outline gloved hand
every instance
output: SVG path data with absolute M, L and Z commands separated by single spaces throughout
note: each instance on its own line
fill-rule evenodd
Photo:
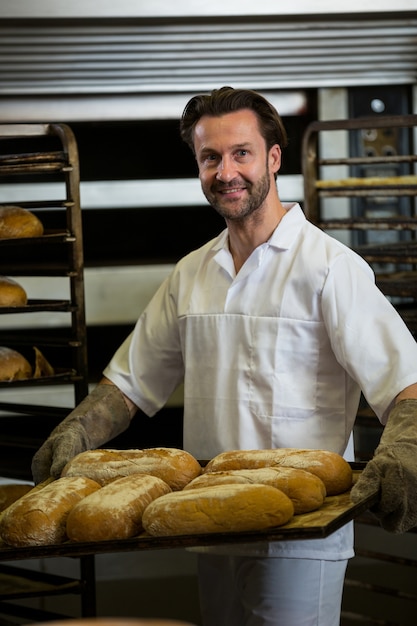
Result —
M 32 473 L 35 485 L 51 477 L 58 478 L 67 462 L 81 452 L 98 447 L 127 429 L 130 423 L 132 416 L 121 391 L 114 384 L 99 384 L 52 432 L 44 443 L 34 456 L 32 462 Z
M 417 525 L 417 399 L 405 399 L 397 403 L 390 413 L 388 420 L 373 458 L 369 461 L 351 492 L 351 498 L 352 502 L 358 502 L 378 491 L 380 501 L 370 509 L 380 521 L 381 526 L 386 530 L 395 533 L 404 533 Z

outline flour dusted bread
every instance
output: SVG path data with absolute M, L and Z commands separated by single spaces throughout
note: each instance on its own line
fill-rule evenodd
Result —
M 82 452 L 71 459 L 64 467 L 61 473 L 61 477 L 70 476 L 85 476 L 91 478 L 103 486 L 121 477 L 130 475 L 136 469 L 130 462 L 126 462 L 117 450 L 103 449 L 94 449 Z
M 27 294 L 25 290 L 18 282 L 11 278 L 4 276 L 0 276 L 0 307 L 12 307 L 25 306 L 27 303 Z
M 29 378 L 32 378 L 32 367 L 28 360 L 19 352 L 11 348 L 0 346 L 0 381 L 11 381 Z
M 8 510 L 9 507 L 13 505 L 19 500 L 24 498 L 28 495 L 31 495 L 42 489 L 54 480 L 51 476 L 49 478 L 38 484 L 34 486 L 27 485 L 25 486 L 30 488 L 24 493 L 20 493 L 20 495 L 15 492 L 15 496 L 9 496 L 10 501 L 9 501 L 7 506 L 2 510 L 0 510 L 0 540 L 1 538 L 1 520 Z
M 281 491 L 268 485 L 256 484 L 225 484 L 215 487 L 204 487 L 167 494 L 155 500 L 146 508 L 142 518 L 143 527 L 151 536 L 167 536 L 224 532 L 241 532 L 265 529 L 283 525 L 293 517 L 294 509 L 291 500 Z
M 35 214 L 19 206 L 7 205 L 0 207 L 0 239 L 38 237 L 43 235 L 44 229 L 43 224 Z
M 121 540 L 137 535 L 143 530 L 142 523 L 142 516 L 145 509 L 152 501 L 161 496 L 171 492 L 170 487 L 162 480 L 154 476 L 143 474 L 136 474 L 115 480 L 81 500 L 69 513 L 67 521 L 67 534 L 70 539 L 77 542 L 92 541 Z
M 302 469 L 287 467 L 265 467 L 265 468 L 207 472 L 192 480 L 184 489 L 193 489 L 201 487 L 207 487 L 233 483 L 240 484 L 266 484 L 281 490 L 290 498 L 294 506 L 294 514 L 300 514 L 310 512 L 319 508 L 324 502 L 326 495 L 326 489 L 322 480 L 315 475 Z
M 350 466 L 341 456 L 336 453 L 324 450 L 287 448 L 252 450 L 232 450 L 221 453 L 212 459 L 204 468 L 204 472 L 208 472 L 230 470 L 280 466 L 302 469 L 319 477 L 323 481 L 328 496 L 340 494 L 350 489 L 352 485 L 353 474 Z
M 36 487 L 7 508 L 0 517 L 0 537 L 6 543 L 12 546 L 18 547 L 59 544 L 66 540 L 66 523 L 69 512 L 80 500 L 96 490 L 100 489 L 100 485 L 90 479 L 82 477 L 68 477 L 53 481 L 40 488 Z
M 116 479 L 138 473 L 147 474 L 158 477 L 169 485 L 172 490 L 180 490 L 203 471 L 199 463 L 189 452 L 174 448 L 157 447 L 159 448 L 120 450 L 97 449 L 81 453 L 68 462 L 62 472 L 61 476 L 86 476 L 95 480 L 103 486 Z

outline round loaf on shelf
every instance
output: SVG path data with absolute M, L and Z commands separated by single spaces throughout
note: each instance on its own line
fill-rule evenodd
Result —
M 223 484 L 216 487 L 204 487 L 169 493 L 153 501 L 145 510 L 142 517 L 142 523 L 145 530 L 150 536 L 167 536 L 233 532 L 258 531 L 282 525 L 290 521 L 295 510 L 290 499 L 281 491 L 268 485 L 258 484 Z
M 42 236 L 44 232 L 44 228 L 42 223 L 36 215 L 30 211 L 21 207 L 12 205 L 0 206 L 0 239 L 8 239 L 37 237 Z
M 235 469 L 249 469 L 279 466 L 299 468 L 312 473 L 319 477 L 323 482 L 328 496 L 340 494 L 350 489 L 352 485 L 353 473 L 349 463 L 340 455 L 331 451 L 314 449 L 278 448 L 276 449 L 231 450 L 221 453 L 212 459 L 204 468 L 204 472 L 221 471 Z
M 18 282 L 11 278 L 4 276 L 0 276 L 0 307 L 10 307 L 25 306 L 27 303 L 27 295 L 25 290 Z
M 11 381 L 29 378 L 32 378 L 32 367 L 28 360 L 19 352 L 8 347 L 4 347 L 0 346 L 0 381 Z

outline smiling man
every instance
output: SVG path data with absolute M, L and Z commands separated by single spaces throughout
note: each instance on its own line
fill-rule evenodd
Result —
M 298 203 L 281 203 L 276 183 L 287 138 L 281 119 L 272 105 L 257 92 L 226 87 L 195 97 L 188 102 L 181 121 L 181 134 L 195 155 L 203 191 L 211 205 L 224 217 L 226 227 L 218 236 L 180 260 L 105 369 L 102 383 L 56 428 L 32 460 L 35 482 L 58 475 L 66 462 L 81 450 L 100 446 L 126 428 L 138 407 L 151 417 L 163 406 L 179 383 L 184 382 L 184 448 L 199 459 L 210 459 L 225 450 L 287 447 L 327 449 L 353 460 L 352 431 L 362 391 L 386 429 L 375 455 L 354 490 L 353 499 L 378 490 L 381 498 L 375 510 L 385 528 L 402 533 L 417 524 L 417 345 L 402 319 L 376 286 L 371 268 L 354 252 L 307 221 Z M 348 524 L 325 539 L 221 546 L 199 549 L 202 626 L 338 626 L 346 563 L 353 554 L 353 524 Z

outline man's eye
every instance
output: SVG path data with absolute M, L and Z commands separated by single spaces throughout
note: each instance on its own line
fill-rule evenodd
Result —
M 248 152 L 246 149 L 243 149 L 239 150 L 237 154 L 239 157 L 243 157 L 247 156 Z
M 211 164 L 215 163 L 217 160 L 217 156 L 214 154 L 208 154 L 203 157 L 202 157 L 201 161 L 202 163 Z

